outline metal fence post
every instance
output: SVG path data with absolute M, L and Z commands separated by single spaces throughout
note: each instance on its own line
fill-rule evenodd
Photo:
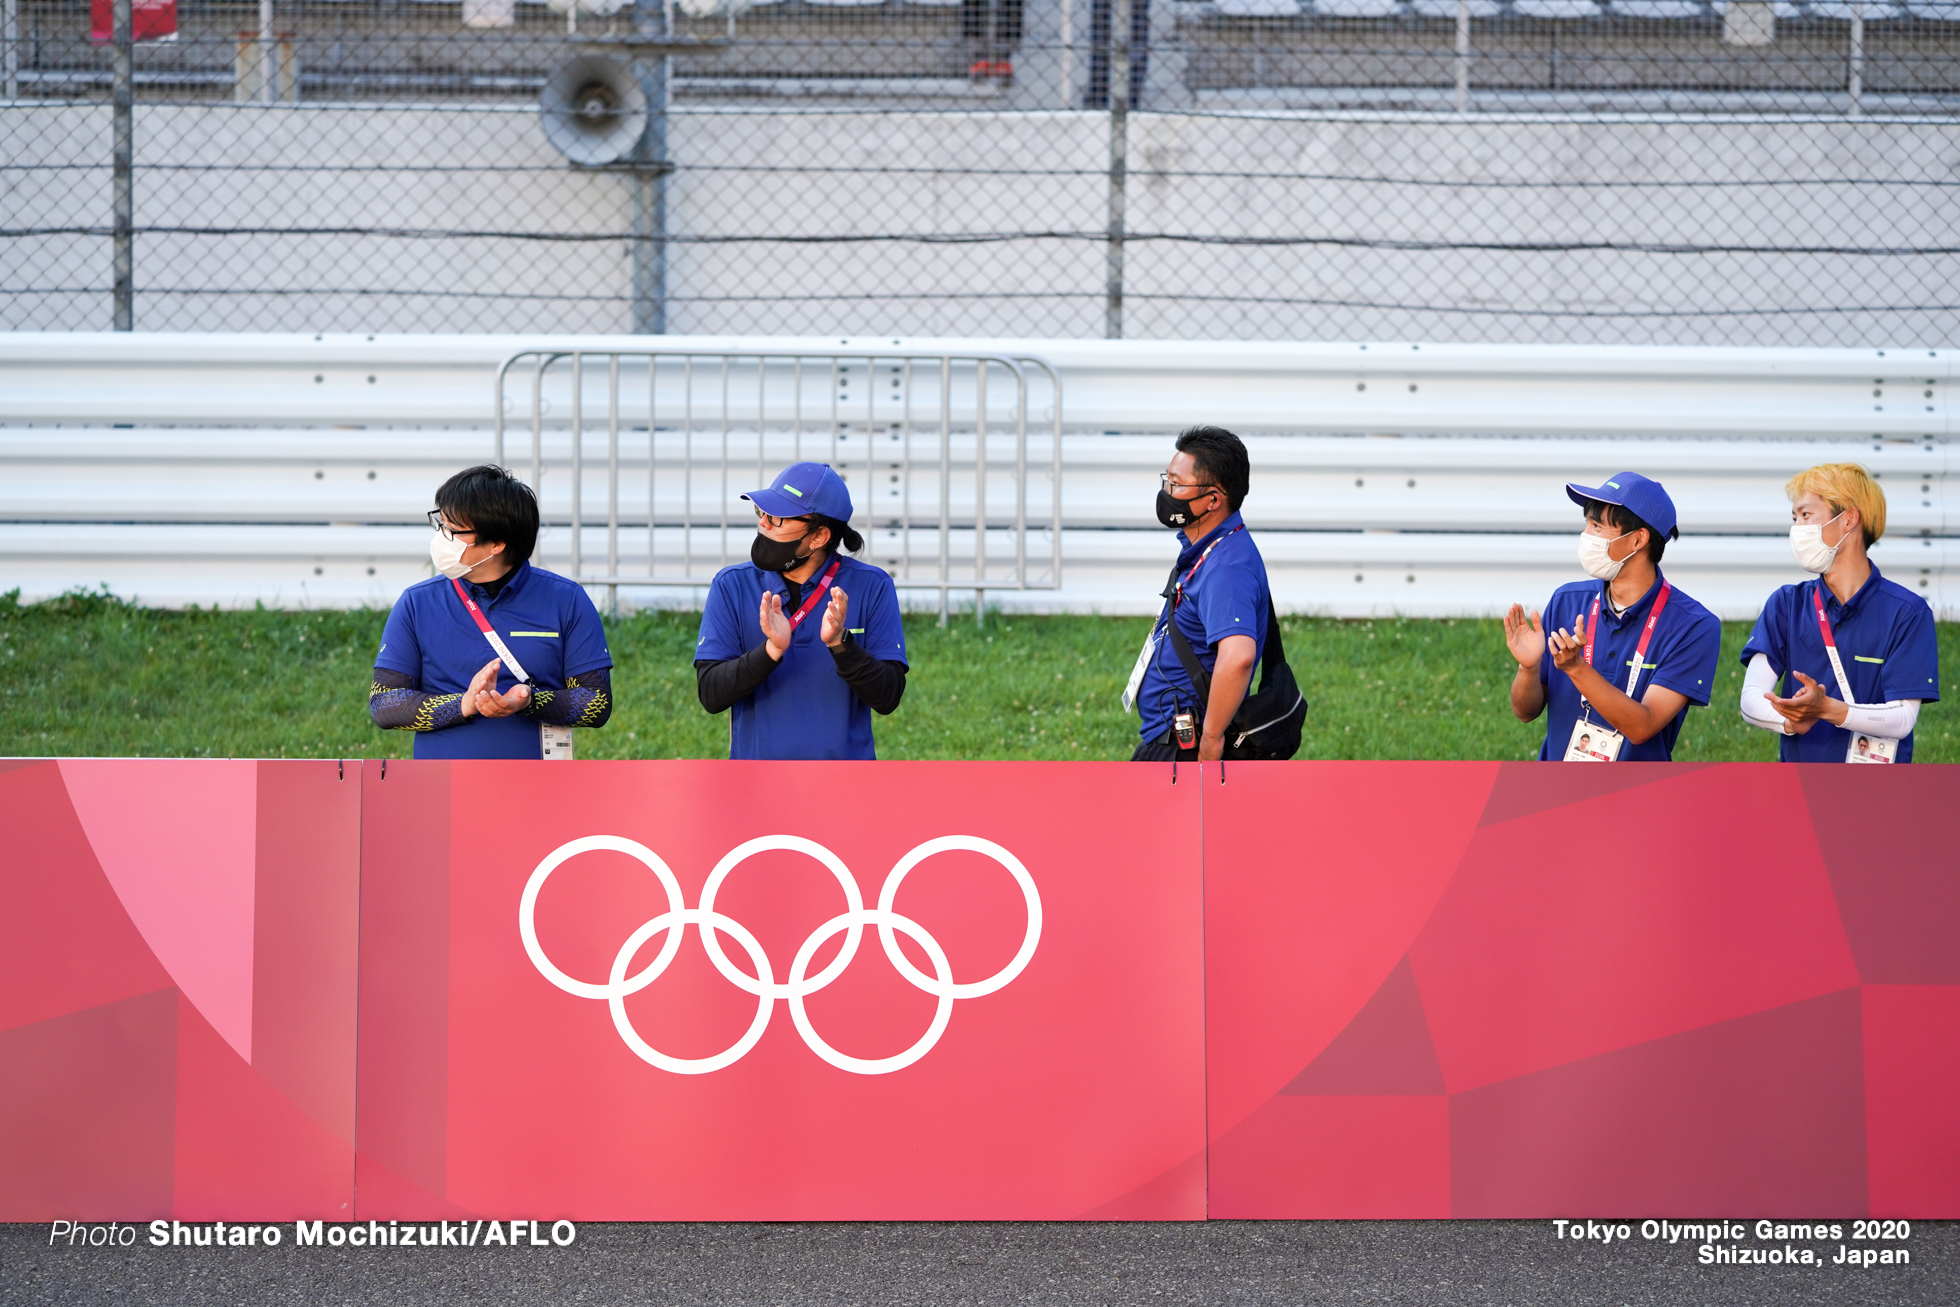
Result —
M 671 61 L 670 56 L 641 53 L 633 59 L 633 72 L 646 98 L 647 124 L 632 153 L 633 183 L 632 333 L 652 336 L 665 333 L 666 255 L 665 237 L 666 217 L 667 125 Z M 635 35 L 639 40 L 665 40 L 671 33 L 664 0 L 636 0 L 633 15 Z
M 133 0 L 114 0 L 112 11 L 113 222 L 113 330 L 125 332 L 133 331 Z
M 1853 6 L 1849 29 L 1848 72 L 1848 116 L 1857 117 L 1861 115 L 1862 109 L 1861 102 L 1864 65 L 1864 17 L 1862 0 L 1856 0 Z
M 1110 131 L 1108 218 L 1107 291 L 1105 337 L 1119 340 L 1123 333 L 1125 207 L 1127 172 L 1127 118 L 1130 94 L 1131 31 L 1134 0 L 1110 0 L 1110 57 L 1108 62 Z
M 4 0 L 4 16 L 0 18 L 0 43 L 5 49 L 0 55 L 4 63 L 4 93 L 7 100 L 11 101 L 19 99 L 19 0 Z
M 1455 110 L 1459 113 L 1467 113 L 1469 106 L 1470 68 L 1470 9 L 1469 0 L 1457 0 L 1455 44 Z

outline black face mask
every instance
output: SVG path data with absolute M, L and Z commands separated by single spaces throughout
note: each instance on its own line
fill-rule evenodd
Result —
M 797 567 L 808 561 L 809 555 L 797 555 L 797 546 L 809 536 L 807 530 L 804 535 L 790 541 L 777 541 L 758 531 L 751 548 L 751 561 L 760 569 L 771 572 L 784 573 Z
M 1202 514 L 1194 510 L 1194 503 L 1216 493 L 1212 491 L 1193 500 L 1181 500 L 1171 495 L 1168 491 L 1160 489 L 1157 496 L 1156 507 L 1157 518 L 1164 527 L 1175 529 L 1181 529 L 1188 526 Z

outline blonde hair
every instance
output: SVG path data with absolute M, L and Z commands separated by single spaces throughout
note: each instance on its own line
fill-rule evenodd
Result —
M 1786 494 L 1793 504 L 1805 493 L 1814 493 L 1831 507 L 1835 515 L 1854 508 L 1861 518 L 1863 539 L 1867 549 L 1884 535 L 1886 524 L 1886 501 L 1881 486 L 1863 466 L 1853 463 L 1828 463 L 1811 467 L 1791 478 L 1785 485 Z

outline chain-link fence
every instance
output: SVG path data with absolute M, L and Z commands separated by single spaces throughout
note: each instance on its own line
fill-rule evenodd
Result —
M 1791 344 L 1948 343 L 1960 318 L 1955 200 L 1960 197 L 1960 0 L 1607 0 L 895 0 L 869 4 L 700 0 L 577 11 L 505 0 L 122 1 L 131 38 L 119 43 L 114 0 L 6 0 L 0 140 L 0 323 L 11 329 L 525 331 L 1508 340 Z

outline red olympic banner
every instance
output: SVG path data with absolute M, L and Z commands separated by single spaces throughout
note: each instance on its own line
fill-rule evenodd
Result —
M 1198 789 L 1125 764 L 585 763 L 456 762 L 367 768 L 364 797 L 358 1214 L 383 1219 L 531 1214 L 586 1219 L 1200 1218 L 1205 1213 Z
M 0 874 L 0 1220 L 138 1220 L 170 1215 L 196 1220 L 347 1219 L 354 1200 L 356 939 L 360 862 L 360 768 L 330 761 L 0 760 L 0 826 L 7 834 Z
M 1960 800 L 1960 773 L 1948 768 L 1629 764 L 1601 768 L 1516 764 L 1353 763 L 1336 766 L 1230 766 L 1227 784 L 1204 790 L 1211 1216 L 1217 1217 L 1902 1216 L 1960 1216 L 1960 938 L 1960 856 L 1937 817 Z
M 1960 796 L 1960 773 L 1945 768 L 1369 763 L 1230 764 L 1227 770 L 1117 764 L 402 763 L 0 760 L 0 815 L 11 837 L 0 879 L 0 1219 L 569 1217 L 574 1219 L 1073 1218 L 1560 1216 L 1960 1217 L 1960 859 L 1937 820 Z

